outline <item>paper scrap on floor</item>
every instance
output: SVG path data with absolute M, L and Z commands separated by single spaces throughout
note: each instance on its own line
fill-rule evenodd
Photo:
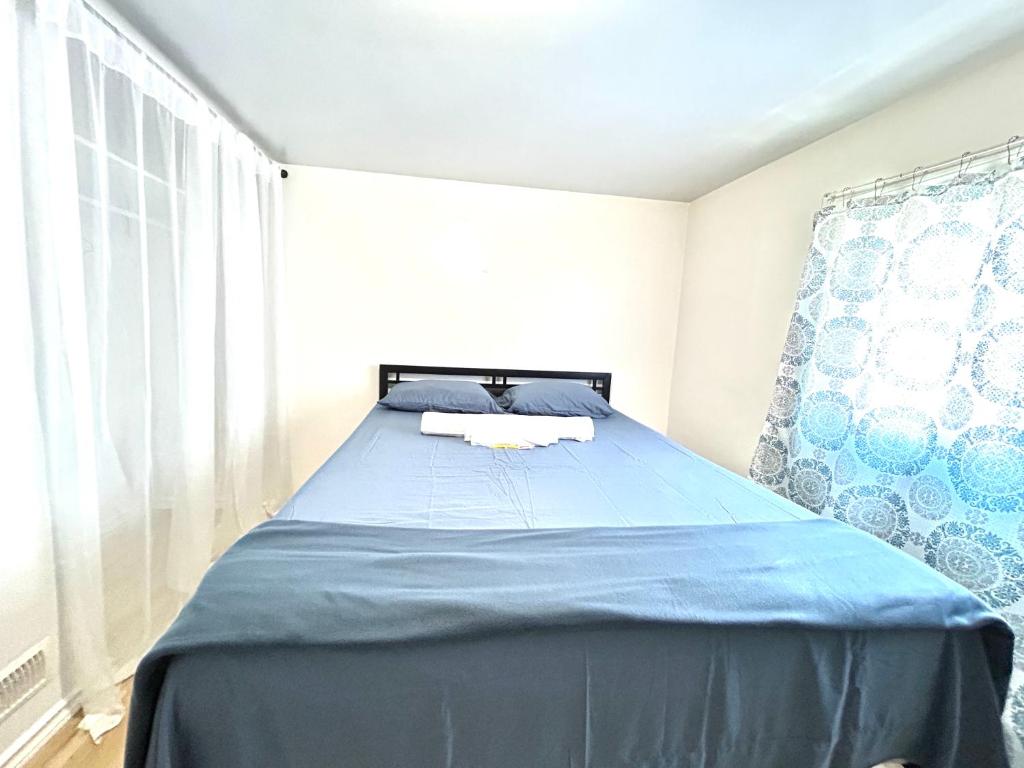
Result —
M 591 417 L 533 416 L 513 414 L 468 414 L 432 412 L 422 412 L 420 433 L 428 435 L 462 437 L 473 445 L 479 445 L 494 448 L 528 448 L 551 445 L 563 438 L 582 442 L 594 440 L 594 427 Z

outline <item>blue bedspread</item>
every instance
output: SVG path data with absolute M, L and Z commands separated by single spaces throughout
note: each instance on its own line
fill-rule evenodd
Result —
M 281 519 L 267 522 L 243 538 L 215 564 L 172 628 L 141 663 L 135 681 L 126 762 L 127 767 L 344 766 L 355 768 L 602 768 L 638 766 L 665 768 L 865 768 L 890 758 L 906 758 L 929 768 L 1004 768 L 1000 717 L 1011 667 L 1012 635 L 1002 621 L 971 594 L 914 559 L 844 524 L 823 520 L 727 525 L 539 530 L 433 530 L 349 525 Z

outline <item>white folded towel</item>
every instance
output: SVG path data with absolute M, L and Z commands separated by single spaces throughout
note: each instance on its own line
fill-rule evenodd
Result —
M 422 412 L 420 432 L 427 435 L 460 436 L 473 445 L 480 445 L 496 448 L 529 448 L 554 444 L 560 439 L 569 439 L 577 441 L 589 441 L 594 439 L 593 420 L 589 417 L 530 416 L 514 414 L 466 414 L 431 412 Z

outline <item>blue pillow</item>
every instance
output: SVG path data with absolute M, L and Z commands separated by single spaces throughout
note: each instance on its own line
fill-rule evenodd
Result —
M 479 383 L 453 380 L 421 380 L 397 383 L 380 402 L 392 409 L 417 412 L 432 411 L 455 413 L 502 413 L 493 397 Z
M 534 382 L 513 387 L 507 390 L 498 400 L 498 405 L 510 413 L 525 415 L 573 416 L 589 416 L 597 418 L 607 417 L 614 412 L 606 400 L 588 386 L 574 382 L 552 380 Z

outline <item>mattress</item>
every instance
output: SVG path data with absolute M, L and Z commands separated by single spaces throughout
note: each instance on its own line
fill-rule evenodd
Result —
M 714 464 L 619 412 L 595 421 L 595 440 L 586 442 L 563 441 L 541 449 L 497 450 L 471 445 L 458 438 L 421 435 L 420 414 L 395 410 L 376 405 L 358 428 L 277 514 L 280 519 L 406 527 L 492 529 L 722 524 L 812 519 L 816 515 Z
M 352 436 L 274 518 L 245 536 L 214 566 L 171 629 L 139 665 L 133 697 L 126 762 L 128 768 L 287 766 L 445 768 L 799 768 L 864 767 L 899 757 L 930 768 L 1005 768 L 1000 719 L 1012 660 L 1012 635 L 1005 623 L 970 593 L 898 550 L 844 524 L 823 520 L 708 462 L 618 413 L 598 422 L 595 441 L 526 451 L 498 451 L 418 434 L 418 415 L 375 408 Z

